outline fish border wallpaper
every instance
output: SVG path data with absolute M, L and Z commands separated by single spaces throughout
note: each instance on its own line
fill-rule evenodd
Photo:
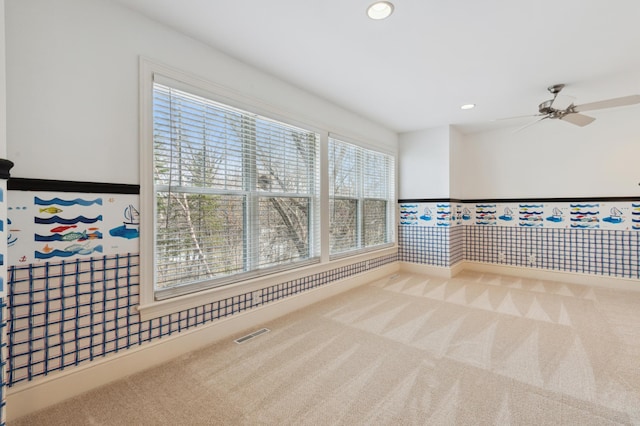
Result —
M 399 217 L 399 259 L 404 262 L 450 267 L 461 261 L 478 262 L 500 266 L 526 267 L 540 269 L 639 280 L 640 276 L 640 204 L 635 197 L 610 197 L 597 200 L 583 199 L 478 200 L 442 202 L 444 200 L 399 200 Z M 437 211 L 446 219 L 446 212 L 450 210 L 449 220 L 438 221 Z M 436 260 L 445 259 L 444 263 Z
M 50 191 L 22 191 L 10 190 L 8 195 L 6 236 L 8 245 L 8 265 L 21 265 L 53 260 L 84 258 L 123 253 L 137 253 L 139 249 L 139 196 L 132 194 L 58 192 Z
M 640 231 L 640 197 L 637 201 L 539 202 L 534 200 L 530 202 L 479 202 L 475 203 L 459 202 L 412 202 L 402 201 L 398 202 L 399 226 L 425 226 L 448 227 L 460 225 L 475 226 L 499 226 L 529 228 L 573 229 L 598 229 L 632 231 Z

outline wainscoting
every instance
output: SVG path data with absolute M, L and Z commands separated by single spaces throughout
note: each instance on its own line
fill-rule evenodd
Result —
M 400 202 L 399 260 L 403 262 L 438 267 L 452 268 L 461 262 L 473 262 L 493 265 L 600 276 L 636 280 L 640 279 L 640 202 L 626 199 L 586 200 L 560 202 L 554 199 L 554 203 L 537 200 L 521 201 L 517 203 L 502 203 L 489 200 L 474 203 L 444 202 Z

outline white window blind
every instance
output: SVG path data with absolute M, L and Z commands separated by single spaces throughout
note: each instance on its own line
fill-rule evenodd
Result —
M 331 137 L 329 143 L 330 246 L 330 255 L 346 253 L 392 243 L 394 239 L 393 209 L 395 196 L 395 169 L 393 156 L 360 147 Z
M 222 284 L 259 273 L 269 272 L 314 259 L 319 255 L 319 222 L 318 201 L 319 170 L 318 161 L 319 137 L 316 133 L 230 107 L 199 96 L 154 82 L 153 97 L 154 167 L 154 187 L 156 196 L 155 283 L 157 297 L 191 291 L 188 287 L 192 284 L 195 289 Z

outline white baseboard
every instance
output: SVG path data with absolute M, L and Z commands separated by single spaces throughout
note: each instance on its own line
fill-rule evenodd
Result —
M 450 278 L 460 271 L 457 268 L 460 263 L 456 264 L 453 268 L 436 266 L 406 262 L 399 262 L 400 266 L 400 270 L 408 272 L 413 273 L 428 275 L 434 276 L 442 278 Z
M 53 373 L 47 376 L 9 388 L 6 400 L 7 420 L 11 421 L 35 411 L 42 409 L 98 387 L 168 361 L 179 356 L 215 342 L 233 336 L 252 328 L 330 297 L 397 272 L 401 267 L 395 262 L 371 271 L 333 283 L 242 313 L 190 330 L 108 356 L 77 367 L 71 367 L 64 371 Z
M 552 281 L 559 281 L 567 283 L 622 290 L 631 291 L 640 291 L 640 280 L 591 274 L 578 273 L 559 271 L 554 271 L 545 269 L 526 267 L 522 267 L 470 261 L 461 261 L 450 267 L 443 267 L 405 262 L 400 262 L 400 270 L 408 272 L 429 275 L 445 278 L 450 278 L 455 276 L 464 270 L 505 275 Z
M 459 261 L 458 263 L 454 264 L 451 268 L 451 276 L 454 277 L 465 269 L 465 262 L 463 261 Z
M 456 266 L 460 265 L 460 271 L 466 270 L 536 279 L 553 281 L 613 289 L 631 291 L 640 291 L 640 280 L 591 274 L 568 272 L 526 267 L 520 267 L 479 262 L 465 261 L 457 264 Z

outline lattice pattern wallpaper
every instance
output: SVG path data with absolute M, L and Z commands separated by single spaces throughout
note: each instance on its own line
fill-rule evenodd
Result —
M 9 267 L 9 282 L 8 361 L 8 384 L 12 385 L 70 367 L 79 365 L 101 357 L 187 330 L 318 287 L 398 261 L 395 254 L 353 264 L 274 285 L 148 321 L 140 321 L 136 308 L 139 298 L 139 254 L 105 256 Z
M 399 249 L 399 260 L 436 266 L 451 266 L 463 260 L 491 263 L 503 265 L 540 268 L 558 271 L 584 273 L 635 279 L 640 278 L 640 202 L 602 202 L 595 201 L 583 203 L 452 203 L 406 203 L 399 203 L 400 230 Z
M 639 271 L 640 255 L 640 233 L 634 231 L 592 230 L 587 232 L 577 229 L 528 229 L 508 227 L 478 227 L 470 226 L 465 228 L 465 260 L 516 266 L 540 268 L 558 271 L 594 274 L 636 279 L 640 277 Z
M 450 244 L 450 229 L 447 227 L 442 227 L 400 226 L 398 234 L 398 259 L 405 262 L 424 264 L 443 267 L 448 267 L 451 263 L 449 246 Z
M 6 190 L 6 178 L 0 178 L 0 425 L 6 425 L 6 391 L 8 383 L 7 378 L 7 367 L 6 363 L 7 357 L 6 314 L 6 290 L 5 281 L 7 268 L 8 250 L 7 238 L 10 222 L 7 217 Z M 3 160 L 2 168 L 7 167 L 7 161 Z M 8 170 L 1 170 L 4 172 L 8 174 Z

